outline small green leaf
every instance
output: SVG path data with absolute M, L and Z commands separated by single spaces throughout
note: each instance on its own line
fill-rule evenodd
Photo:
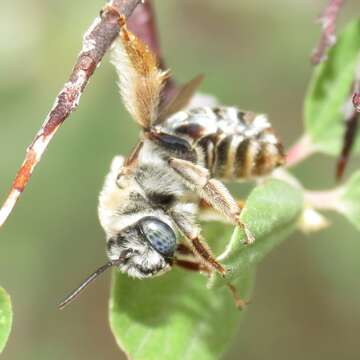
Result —
M 10 333 L 12 322 L 12 311 L 10 299 L 9 295 L 8 295 L 4 289 L 0 287 L 0 353 L 2 353 L 8 339 Z
M 235 279 L 249 268 L 251 268 L 260 261 L 278 244 L 292 232 L 296 226 L 303 209 L 303 196 L 302 191 L 282 181 L 273 179 L 269 179 L 264 184 L 257 187 L 250 194 L 246 202 L 246 206 L 243 211 L 241 217 L 242 221 L 246 224 L 255 237 L 255 243 L 251 245 L 244 245 L 245 237 L 243 231 L 236 229 L 233 234 L 228 246 L 224 253 L 219 258 L 222 264 L 226 266 L 229 270 L 229 274 L 225 279 L 217 275 L 212 276 L 208 286 L 221 286 Z
M 356 228 L 360 231 L 360 171 L 353 174 L 349 181 L 347 182 L 342 191 L 340 198 L 339 211 L 343 213 Z
M 110 322 L 113 333 L 121 349 L 133 360 L 193 360 L 218 360 L 229 346 L 238 327 L 238 322 L 243 312 L 236 309 L 229 291 L 225 288 L 216 290 L 206 289 L 206 278 L 199 274 L 178 269 L 174 269 L 167 274 L 156 278 L 145 280 L 135 280 L 114 272 L 112 294 L 110 304 Z M 254 277 L 254 271 L 248 271 L 240 277 L 238 289 L 245 300 L 249 297 Z
M 315 146 L 322 152 L 333 155 L 338 155 L 341 147 L 344 129 L 344 106 L 349 99 L 352 85 L 355 75 L 355 71 L 356 65 L 359 60 L 360 44 L 360 19 L 349 24 L 339 37 L 334 47 L 329 52 L 327 61 L 317 66 L 314 73 L 305 101 L 304 109 L 305 123 L 306 130 Z M 354 151 L 360 151 L 360 143 L 359 138 L 354 147 Z

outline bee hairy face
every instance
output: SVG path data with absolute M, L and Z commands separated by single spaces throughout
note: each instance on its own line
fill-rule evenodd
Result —
M 166 223 L 155 217 L 149 216 L 145 216 L 136 223 L 127 227 L 118 233 L 118 235 L 107 240 L 107 253 L 110 260 L 114 261 L 122 256 L 126 253 L 125 260 L 117 267 L 121 272 L 126 273 L 130 276 L 136 278 L 144 278 L 162 274 L 170 269 L 172 260 L 176 247 L 176 235 L 173 229 Z

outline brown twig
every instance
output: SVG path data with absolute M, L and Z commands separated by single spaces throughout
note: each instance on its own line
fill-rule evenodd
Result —
M 335 26 L 336 20 L 343 5 L 346 0 L 330 0 L 322 15 L 318 18 L 321 25 L 322 29 L 321 37 L 317 46 L 314 50 L 311 57 L 311 62 L 315 65 L 326 60 L 327 56 L 326 55 L 328 48 L 335 44 L 336 40 L 335 31 Z
M 3 225 L 13 209 L 19 197 L 24 190 L 28 182 L 35 167 L 39 162 L 49 143 L 58 129 L 66 119 L 79 105 L 80 97 L 84 90 L 90 78 L 101 61 L 104 55 L 118 34 L 119 30 L 119 18 L 120 14 L 126 18 L 130 16 L 141 0 L 111 0 L 105 8 L 101 15 L 96 18 L 85 34 L 83 40 L 82 48 L 74 66 L 68 81 L 58 95 L 53 106 L 41 128 L 28 148 L 26 154 L 25 159 L 17 174 L 7 198 L 0 211 L 0 227 Z
M 354 142 L 355 138 L 358 128 L 358 122 L 359 114 L 355 109 L 352 113 L 350 118 L 346 119 L 346 128 L 344 134 L 343 144 L 342 148 L 341 153 L 337 161 L 336 172 L 336 180 L 339 181 L 341 180 L 345 171 L 346 166 L 348 162 Z
M 344 121 L 345 129 L 343 139 L 342 149 L 337 162 L 336 171 L 336 180 L 340 181 L 343 175 L 351 153 L 358 129 L 358 123 L 360 115 L 359 112 L 360 111 L 356 104 L 356 97 L 360 90 L 360 60 L 359 60 L 355 75 L 355 77 L 351 91 L 351 94 L 349 99 L 345 105 L 344 112 Z

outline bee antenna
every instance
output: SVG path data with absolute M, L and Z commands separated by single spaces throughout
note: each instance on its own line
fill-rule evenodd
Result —
M 81 283 L 81 285 L 67 296 L 58 306 L 60 310 L 64 309 L 68 304 L 78 297 L 81 292 L 100 275 L 113 266 L 116 266 L 120 264 L 126 258 L 126 254 L 122 255 L 120 258 L 114 261 L 109 261 L 100 267 L 94 272 L 85 280 Z

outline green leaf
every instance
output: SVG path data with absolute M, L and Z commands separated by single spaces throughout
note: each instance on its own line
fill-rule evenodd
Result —
M 0 287 L 0 353 L 2 353 L 8 339 L 10 333 L 12 322 L 12 311 L 10 299 L 9 295 L 8 295 L 4 289 Z
M 227 288 L 223 288 L 215 291 L 206 288 L 206 280 L 202 275 L 178 269 L 174 269 L 169 273 L 159 277 L 142 281 L 132 279 L 122 274 L 114 273 L 112 294 L 110 304 L 110 322 L 113 333 L 120 348 L 133 360 L 156 360 L 160 359 L 169 360 L 218 360 L 229 346 L 237 329 L 238 322 L 243 313 L 235 308 L 234 302 Z M 244 300 L 249 297 L 255 273 L 251 270 L 241 275 L 238 288 Z
M 131 279 L 115 272 L 113 278 L 113 285 L 110 306 L 110 324 L 118 344 L 132 360 L 179 359 L 213 360 L 218 359 L 226 350 L 232 340 L 242 313 L 236 309 L 227 287 L 207 289 L 206 284 L 207 279 L 200 275 L 173 268 L 171 272 L 157 278 L 142 281 Z M 301 190 L 296 189 L 284 182 L 277 180 L 269 180 L 252 191 L 247 201 L 242 217 L 257 238 L 255 244 L 246 247 L 242 244 L 244 239 L 242 232 L 237 230 L 234 232 L 223 263 L 235 269 L 231 275 L 232 284 L 236 285 L 243 299 L 249 299 L 254 277 L 254 265 L 259 261 L 278 243 L 293 230 L 302 211 L 303 201 Z M 212 223 L 205 233 L 218 243 L 227 230 Z M 218 284 L 223 285 L 225 280 L 221 279 Z
M 241 217 L 242 221 L 246 224 L 255 237 L 255 242 L 251 245 L 244 245 L 245 236 L 243 230 L 235 229 L 228 246 L 224 253 L 219 258 L 222 264 L 226 266 L 229 270 L 229 274 L 225 279 L 217 275 L 213 275 L 208 285 L 218 287 L 232 281 L 262 260 L 269 252 L 292 232 L 296 226 L 303 209 L 303 196 L 302 191 L 282 181 L 273 179 L 269 179 L 264 184 L 257 187 L 250 194 L 246 202 L 246 206 L 243 211 Z
M 345 184 L 341 192 L 338 210 L 346 216 L 353 225 L 360 231 L 360 171 L 358 171 L 353 174 L 349 181 Z
M 322 152 L 333 155 L 338 155 L 340 151 L 344 129 L 344 107 L 350 96 L 352 84 L 355 76 L 355 71 L 356 65 L 359 60 L 360 44 L 360 19 L 349 24 L 339 37 L 334 47 L 329 52 L 327 61 L 317 66 L 314 73 L 305 101 L 304 108 L 305 123 L 306 131 L 314 144 Z M 360 151 L 360 142 L 358 138 L 353 151 Z

